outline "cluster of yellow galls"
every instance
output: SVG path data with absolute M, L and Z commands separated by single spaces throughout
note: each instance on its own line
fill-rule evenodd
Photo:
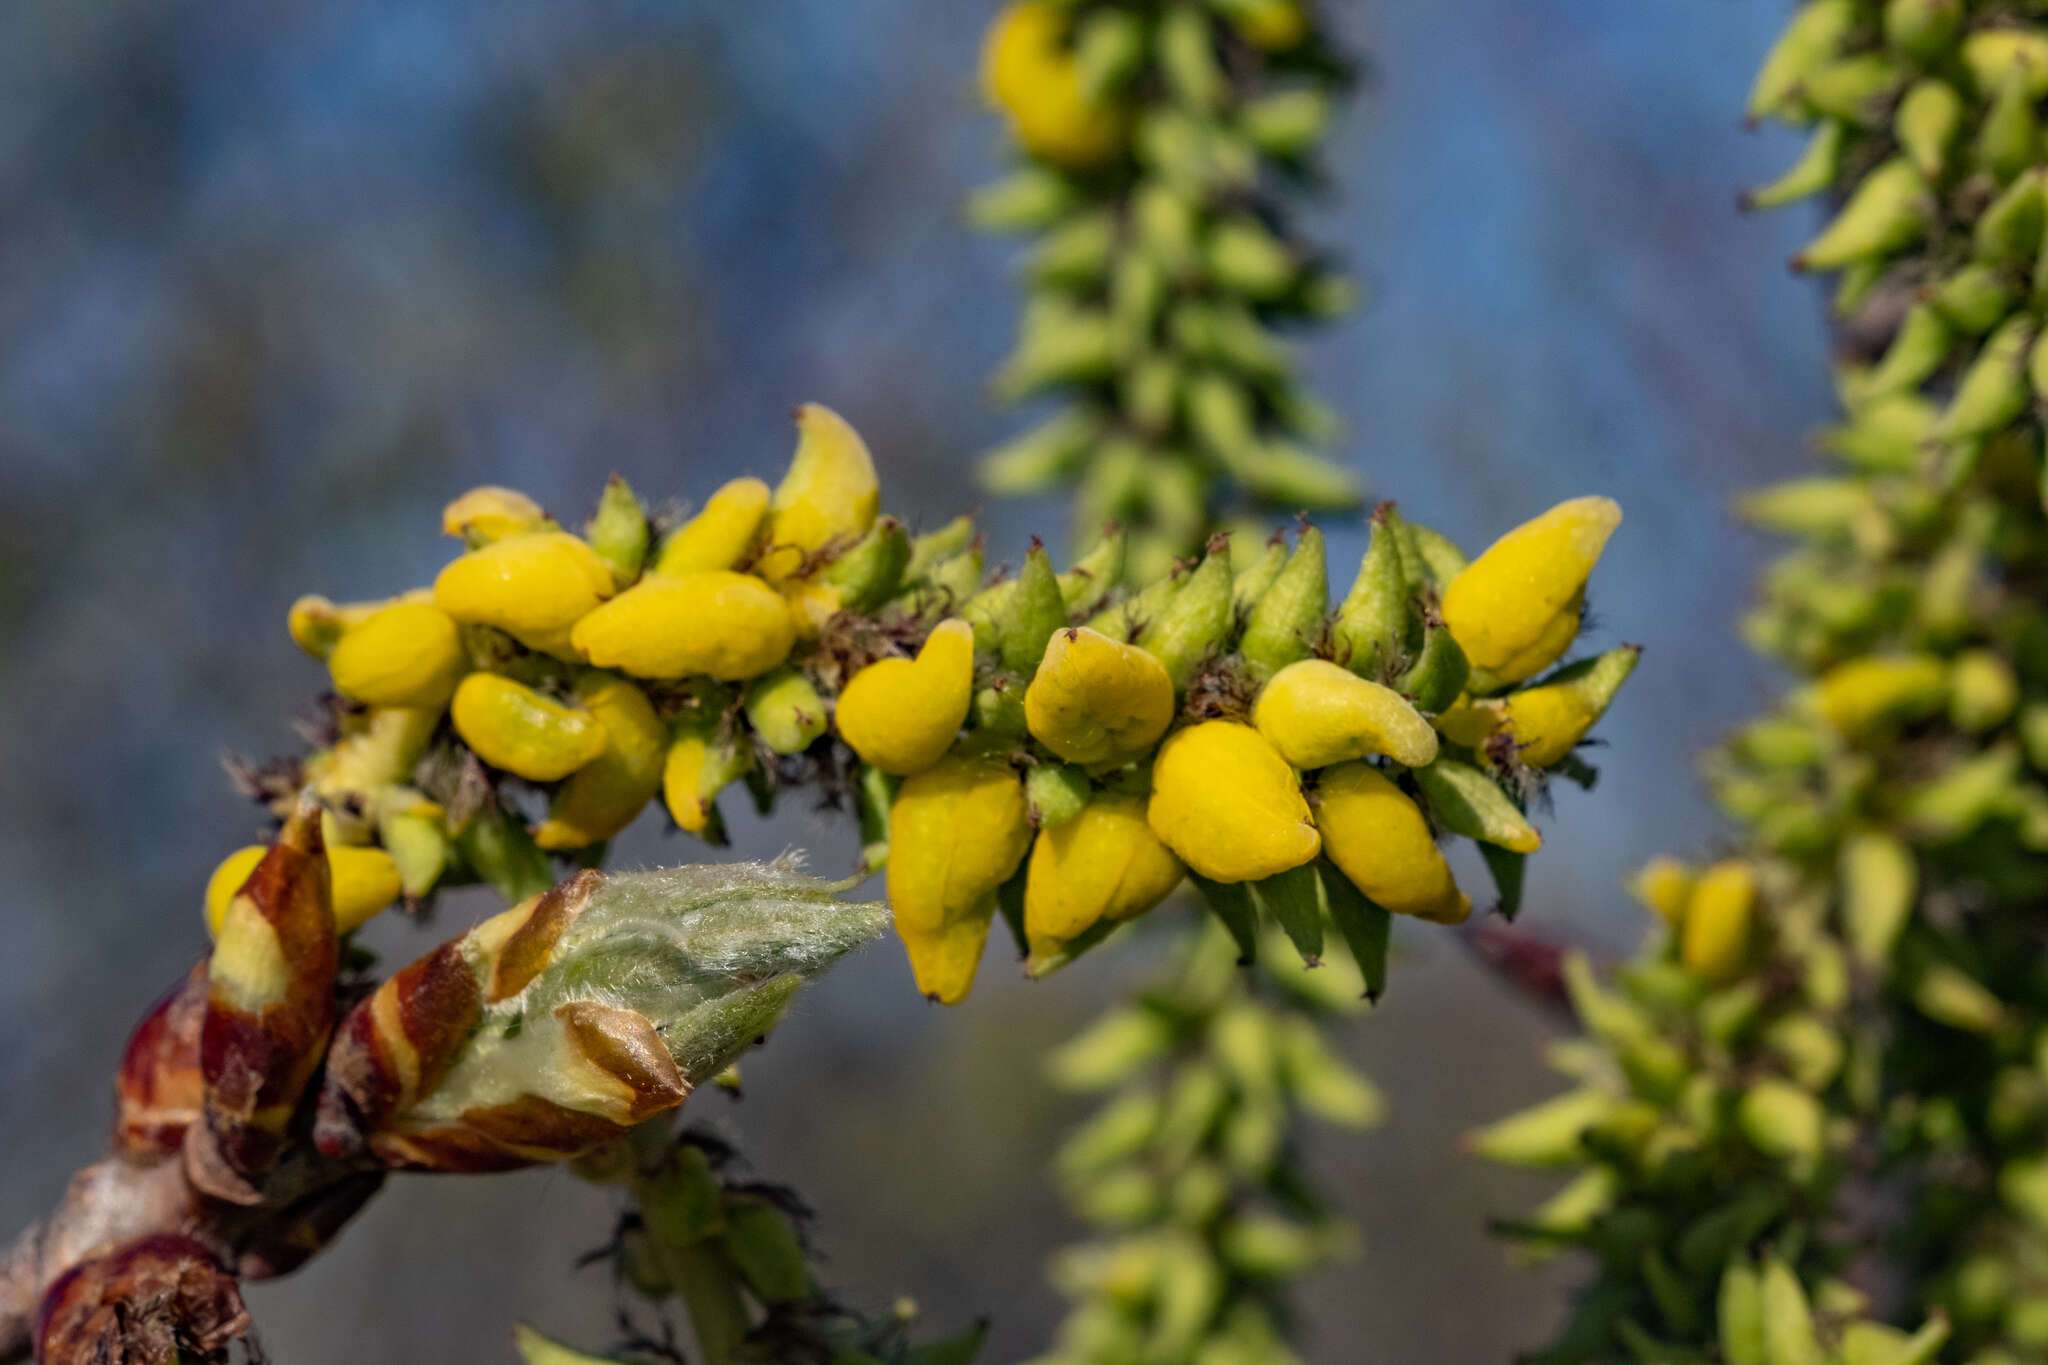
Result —
M 1175 730 L 1177 678 L 1152 651 L 1083 625 L 1056 629 L 1025 689 L 1022 714 L 1030 736 L 1059 760 L 1086 769 L 1094 792 L 1078 811 L 1057 822 L 1034 810 L 1007 744 L 974 734 L 954 745 L 975 689 L 972 627 L 952 619 L 935 629 L 915 659 L 884 659 L 851 678 L 838 703 L 836 729 L 866 763 L 905 780 L 891 807 L 888 896 L 922 991 L 949 1004 L 968 994 L 995 912 L 998 892 L 1027 858 L 1021 920 L 1034 960 L 1051 962 L 1084 933 L 1146 913 L 1176 889 L 1186 868 L 1213 883 L 1261 882 L 1325 856 L 1368 898 L 1390 911 L 1453 924 L 1470 914 L 1423 810 L 1374 759 L 1422 770 L 1438 757 L 1440 727 L 1453 742 L 1480 747 L 1499 732 L 1532 761 L 1555 762 L 1584 737 L 1611 696 L 1570 681 L 1477 701 L 1463 695 L 1432 722 L 1397 690 L 1325 658 L 1299 658 L 1275 669 L 1258 689 L 1247 718 L 1199 718 Z M 1586 497 L 1568 502 L 1510 533 L 1453 578 L 1442 594 L 1443 621 L 1473 662 L 1504 686 L 1553 664 L 1576 636 L 1585 582 L 1620 514 L 1611 500 Z M 1541 839 L 1524 823 L 1503 841 L 1516 852 L 1532 851 Z
M 781 665 L 843 602 L 827 568 L 859 543 L 876 521 L 880 488 L 866 444 L 838 413 L 812 403 L 797 410 L 797 453 L 777 489 L 751 477 L 730 481 L 651 555 L 646 517 L 624 483 L 613 481 L 585 537 L 563 530 L 528 496 L 506 488 L 480 487 L 447 506 L 442 529 L 471 547 L 445 567 L 431 588 L 382 602 L 340 605 L 312 596 L 295 602 L 288 621 L 294 640 L 328 665 L 335 692 L 367 709 L 338 744 L 309 760 L 307 781 L 326 798 L 337 919 L 346 933 L 401 896 L 430 890 L 449 860 L 443 809 L 410 786 L 413 768 L 443 716 L 483 763 L 534 783 L 555 784 L 548 815 L 531 833 L 542 850 L 571 851 L 610 839 L 660 795 L 683 828 L 702 833 L 711 819 L 711 800 L 748 760 L 717 745 L 715 714 L 666 724 L 642 683 L 698 678 L 746 683 L 747 715 L 756 734 L 778 751 L 796 752 L 823 734 L 825 705 L 803 673 Z M 254 846 L 236 851 L 216 869 L 205 896 L 212 926 L 262 853 Z M 500 632 L 503 672 L 477 665 Z M 342 797 L 374 807 L 351 816 Z M 558 696 L 533 683 L 554 680 Z
M 1439 560 L 1441 623 L 1460 678 L 1431 700 L 1400 640 L 1422 600 L 1398 572 L 1392 617 L 1370 610 L 1398 550 L 1371 551 L 1349 598 L 1329 615 L 1320 534 L 1236 569 L 1222 541 L 1203 562 L 1125 597 L 1113 593 L 1114 557 L 1055 581 L 1035 550 L 1040 607 L 1030 607 L 1031 577 L 981 585 L 978 549 L 963 558 L 972 576 L 892 599 L 916 550 L 898 522 L 881 518 L 875 465 L 858 433 L 827 408 L 798 409 L 799 447 L 780 486 L 734 479 L 657 546 L 640 503 L 615 479 L 583 536 L 566 531 L 521 493 L 484 487 L 448 506 L 443 529 L 468 545 L 426 591 L 352 607 L 306 597 L 291 609 L 293 638 L 328 665 L 336 692 L 355 703 L 338 742 L 307 760 L 303 781 L 326 800 L 338 919 L 348 931 L 402 894 L 426 894 L 457 858 L 445 809 L 412 786 L 420 759 L 445 723 L 487 768 L 548 787 L 548 813 L 530 832 L 539 849 L 566 853 L 609 840 L 659 796 L 683 829 L 705 832 L 718 791 L 745 771 L 755 749 L 797 755 L 835 732 L 863 763 L 862 794 L 887 820 L 888 893 L 921 991 L 949 1004 L 968 994 L 1001 889 L 1023 867 L 1020 920 L 1036 966 L 1049 966 L 1167 898 L 1189 870 L 1209 883 L 1258 883 L 1322 858 L 1385 910 L 1451 923 L 1469 914 L 1424 809 L 1398 779 L 1409 768 L 1426 791 L 1444 741 L 1522 770 L 1556 763 L 1587 733 L 1635 657 L 1509 691 L 1562 656 L 1578 632 L 1585 583 L 1620 515 L 1609 499 L 1577 498 L 1509 533 L 1471 564 Z M 262 853 L 250 847 L 223 862 L 206 894 L 214 921 Z M 1541 837 L 1488 785 L 1507 818 L 1479 836 L 1519 853 Z M 850 651 L 814 644 L 836 616 L 864 641 Z M 857 586 L 869 560 L 887 565 L 870 585 Z

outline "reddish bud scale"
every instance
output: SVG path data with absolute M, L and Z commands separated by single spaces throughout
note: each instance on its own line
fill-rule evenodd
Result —
M 176 1154 L 189 1128 L 204 1116 L 204 1082 L 200 1067 L 200 1037 L 207 1009 L 208 963 L 204 959 L 146 1015 L 128 1040 L 116 1077 L 116 1143 L 123 1154 L 139 1160 Z
M 200 1050 L 207 1127 L 214 1153 L 227 1169 L 246 1180 L 259 1180 L 276 1160 L 301 1094 L 319 1064 L 333 1026 L 339 947 L 332 908 L 330 878 L 317 807 L 306 805 L 294 813 L 231 905 L 209 968 L 209 986 Z M 210 1163 L 202 1158 L 195 1164 L 195 1177 Z
M 433 1094 L 480 1020 L 484 1006 L 517 996 L 539 975 L 604 878 L 586 870 L 518 908 L 444 945 L 400 972 L 354 1009 L 343 1023 L 330 1053 L 315 1131 L 316 1144 L 329 1156 L 349 1156 L 366 1149 L 391 1166 L 466 1172 L 493 1171 L 573 1156 L 624 1133 L 632 1125 L 681 1103 L 689 1088 L 651 1023 L 637 1012 L 587 1000 L 559 1004 L 550 1016 L 592 1088 L 594 1113 L 529 1093 L 500 1104 L 463 1110 L 455 1122 L 408 1120 L 408 1110 Z
M 395 974 L 351 1011 L 339 1028 L 329 1054 L 315 1125 L 315 1142 L 323 1154 L 333 1157 L 353 1156 L 402 1109 L 433 1088 L 481 1013 L 482 991 L 457 939 L 448 941 Z

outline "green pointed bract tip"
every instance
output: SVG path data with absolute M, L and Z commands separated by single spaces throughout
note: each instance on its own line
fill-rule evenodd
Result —
M 1450 832 L 1518 853 L 1530 853 L 1540 847 L 1541 837 L 1507 794 L 1483 771 L 1444 757 L 1412 772 L 1433 817 Z
M 1247 617 L 1279 575 L 1289 558 L 1282 532 L 1264 541 L 1238 533 L 1232 535 L 1233 593 L 1233 608 L 1241 616 Z
M 1477 690 L 1493 690 L 1474 681 L 1474 672 L 1462 648 L 1433 610 L 1424 622 L 1422 646 L 1412 665 L 1396 683 L 1396 690 L 1411 698 L 1417 709 L 1429 713 L 1439 712 L 1449 707 L 1471 681 Z
M 942 563 L 954 559 L 969 547 L 975 536 L 974 522 L 970 516 L 960 515 L 936 530 L 914 537 L 911 542 L 910 560 L 905 570 L 905 580 L 914 583 L 928 576 Z
M 1318 641 L 1327 609 L 1327 566 L 1323 535 L 1314 526 L 1303 525 L 1293 554 L 1251 608 L 1239 648 L 1257 676 L 1263 677 L 1291 663 L 1309 657 Z
M 1904 158 L 1895 158 L 1869 173 L 1826 228 L 1792 259 L 1795 270 L 1835 270 L 1869 261 L 1913 244 L 1924 236 L 1933 217 L 1928 184 L 1914 165 Z
M 1184 690 L 1203 661 L 1222 644 L 1232 624 L 1232 581 L 1226 542 L 1213 539 L 1202 562 L 1188 577 L 1137 641 L 1164 664 L 1177 691 Z
M 1058 575 L 1058 586 L 1066 611 L 1070 616 L 1091 614 L 1098 610 L 1124 576 L 1128 538 L 1121 524 L 1112 520 L 1103 526 L 1099 537 L 1091 548 L 1077 560 L 1067 572 Z
M 1376 677 L 1405 652 L 1411 612 L 1410 603 L 1413 589 L 1400 547 L 1401 523 L 1393 502 L 1383 502 L 1372 516 L 1370 540 L 1355 581 L 1337 610 L 1333 628 L 1334 658 L 1362 676 Z
M 614 473 L 604 489 L 595 515 L 586 528 L 586 537 L 591 547 L 611 570 L 615 581 L 623 587 L 639 577 L 649 543 L 650 531 L 645 513 L 638 499 L 624 479 Z
M 1019 677 L 1028 678 L 1036 669 L 1054 631 L 1068 624 L 1068 609 L 1049 555 L 1041 544 L 1033 542 L 1018 580 L 1016 593 L 1001 624 L 1000 650 L 1004 666 Z
M 839 592 L 843 608 L 855 612 L 872 612 L 902 587 L 912 554 L 911 538 L 900 520 L 884 515 L 844 554 L 833 560 L 823 571 L 823 581 Z

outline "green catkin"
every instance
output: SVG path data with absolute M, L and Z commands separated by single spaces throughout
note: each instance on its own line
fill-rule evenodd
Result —
M 1843 273 L 1838 308 L 1885 300 L 1895 331 L 1874 365 L 1842 369 L 1843 418 L 1821 439 L 1833 469 L 1756 495 L 1744 510 L 1798 544 L 1768 571 L 1744 634 L 1805 684 L 1708 758 L 1708 781 L 1741 826 L 1728 857 L 1710 868 L 1659 862 L 1660 930 L 1601 998 L 1628 1002 L 1627 1024 L 1580 999 L 1593 1048 L 1572 1067 L 1627 1118 L 1593 1128 L 1564 1166 L 1601 1186 L 1600 1208 L 1551 1240 L 1590 1248 L 1599 1264 L 1576 1319 L 1542 1359 L 1611 1363 L 1668 1358 L 1774 1365 L 1870 1360 L 2009 1365 L 2048 1358 L 2038 1303 L 2048 1300 L 2048 1203 L 2038 1197 L 2048 1098 L 2037 1041 L 2048 1031 L 2048 988 L 2034 943 L 2048 878 L 2048 798 L 2037 765 L 2048 677 L 2048 520 L 2043 513 L 2041 406 L 2048 389 L 2040 267 L 2048 225 L 2038 103 L 2048 91 L 2048 34 L 2037 7 L 1971 0 L 1807 0 L 1763 63 L 1749 111 L 1812 129 L 1807 150 L 1783 178 L 1750 197 L 1756 207 L 1824 196 L 1832 216 L 1795 264 Z M 1856 1319 L 1867 1310 L 1842 1275 L 1887 1284 L 1885 1311 L 1917 1334 Z M 1887 1209 L 1874 1238 L 1852 1210 Z
M 974 199 L 973 216 L 990 230 L 1033 233 L 1019 343 L 995 382 L 1006 402 L 1052 392 L 1067 406 L 984 459 L 983 477 L 990 490 L 1013 495 L 1076 488 L 1076 539 L 1113 517 L 1130 527 L 1129 576 L 1147 580 L 1199 547 L 1202 537 L 1232 508 L 1339 510 L 1356 505 L 1360 491 L 1351 472 L 1311 452 L 1328 441 L 1319 405 L 1306 397 L 1275 325 L 1340 313 L 1351 290 L 1286 224 L 1301 171 L 1310 168 L 1350 75 L 1322 29 L 1288 1 L 1160 8 L 1140 0 L 1111 0 L 1081 9 L 1040 9 L 1070 48 L 1034 71 L 1038 84 L 1006 75 L 1019 52 L 992 42 L 985 84 L 1010 126 L 1018 169 Z M 1065 108 L 1043 90 L 1059 62 L 1070 62 L 1086 106 Z M 1016 6 L 998 19 L 998 35 L 1015 22 Z M 1058 120 L 1070 137 L 1044 131 Z

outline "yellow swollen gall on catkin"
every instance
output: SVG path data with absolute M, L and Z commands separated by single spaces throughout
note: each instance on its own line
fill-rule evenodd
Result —
M 1090 98 L 1084 90 L 1075 58 L 1065 44 L 1066 18 L 1060 7 L 1042 0 L 1025 0 L 1005 7 L 989 30 L 983 53 L 982 82 L 986 99 L 1006 113 L 1017 141 L 1033 155 L 1057 164 L 1077 168 L 1094 167 L 1114 157 L 1123 144 L 1125 123 L 1122 111 L 1107 101 Z
M 1015 872 L 1030 845 L 1032 834 L 1023 782 L 1008 764 L 990 756 L 954 755 L 904 782 L 891 807 L 887 889 L 898 932 L 904 942 L 920 992 L 945 1004 L 959 1003 L 971 988 L 995 907 L 995 890 Z
M 588 712 L 566 706 L 525 685 L 499 675 L 478 672 L 465 678 L 454 694 L 450 714 L 456 732 L 484 762 L 538 783 L 564 778 L 603 755 L 608 743 L 603 723 Z
M 1532 675 L 1561 655 L 1577 632 L 1580 599 L 1589 576 L 1622 515 L 1619 505 L 1606 497 L 1582 497 L 1568 501 L 1505 534 L 1461 572 L 1443 592 L 1442 611 L 1445 622 L 1473 664 L 1509 682 Z
M 782 664 L 796 641 L 795 626 L 783 597 L 758 577 L 729 571 L 705 571 L 644 579 L 576 623 L 571 643 L 588 662 L 642 678 L 671 679 L 700 673 L 727 682 L 749 679 Z
M 1714 865 L 1701 875 L 1687 898 L 1679 929 L 1680 958 L 1687 971 L 1712 984 L 1726 981 L 1739 972 L 1747 956 L 1753 926 L 1756 894 L 1755 877 L 1749 862 L 1730 858 Z
M 1516 744 L 1519 761 L 1533 768 L 1545 768 L 1560 761 L 1585 737 L 1602 716 L 1637 663 L 1641 649 L 1627 645 L 1562 671 L 1544 684 L 1512 693 L 1499 704 L 1500 723 Z
M 1310 29 L 1310 20 L 1298 0 L 1250 0 L 1231 9 L 1232 23 L 1247 41 L 1264 51 L 1281 52 L 1295 48 L 1306 38 Z
M 712 805 L 701 789 L 709 748 L 707 735 L 696 731 L 685 731 L 672 740 L 664 757 L 662 777 L 662 788 L 665 806 L 680 828 L 692 834 L 702 834 L 709 827 Z
M 1434 726 L 1443 737 L 1453 743 L 1475 750 L 1479 750 L 1502 725 L 1502 703 L 1495 700 L 1476 700 L 1462 693 L 1452 704 L 1434 718 Z
M 380 848 L 328 844 L 326 852 L 332 879 L 332 902 L 338 934 L 352 932 L 398 899 L 403 889 L 400 874 L 392 858 Z M 209 933 L 217 936 L 229 905 L 269 849 L 259 845 L 240 848 L 223 859 L 210 876 L 204 895 L 204 907 Z
M 702 509 L 666 539 L 650 571 L 662 576 L 738 568 L 751 552 L 769 507 L 771 491 L 765 481 L 747 476 L 729 481 L 709 498 Z
M 1260 692 L 1252 714 L 1256 728 L 1294 768 L 1315 769 L 1374 755 L 1386 755 L 1407 767 L 1421 767 L 1436 759 L 1438 736 L 1421 714 L 1394 690 L 1326 660 L 1302 660 L 1279 670 Z
M 880 485 L 869 449 L 856 430 L 837 413 L 818 403 L 805 403 L 795 410 L 800 439 L 789 469 L 771 497 L 758 572 L 774 584 L 810 571 L 812 557 L 829 547 L 847 550 L 870 528 L 879 510 Z
M 442 528 L 444 535 L 465 539 L 473 545 L 487 544 L 539 529 L 548 521 L 544 509 L 527 494 L 503 486 L 487 485 L 471 489 L 447 505 L 443 511 Z
M 894 776 L 912 776 L 942 759 L 966 719 L 973 692 L 973 629 L 966 621 L 955 618 L 944 621 L 931 631 L 915 659 L 893 658 L 876 661 L 853 676 L 841 693 L 835 717 L 837 731 L 864 761 Z
M 1159 838 L 1195 871 L 1212 880 L 1227 883 L 1257 880 L 1306 864 L 1316 856 L 1322 843 L 1295 773 L 1278 751 L 1250 725 L 1217 719 L 1190 726 L 1169 736 L 1154 759 L 1148 821 Z
M 611 568 L 587 543 L 574 535 L 559 531 L 525 534 L 488 544 L 456 558 L 438 574 L 433 591 L 435 604 L 457 622 L 492 626 L 505 631 L 535 650 L 558 654 L 566 652 L 570 628 L 612 595 L 616 587 Z
M 1639 869 L 1629 883 L 1630 893 L 1668 925 L 1677 926 L 1681 920 L 1696 883 L 1695 869 L 1673 857 L 1661 854 Z
M 1940 708 L 1946 702 L 1948 682 L 1947 667 L 1939 657 L 1917 654 L 1861 657 L 1837 665 L 1822 676 L 1813 687 L 1813 698 L 1822 717 L 1838 732 L 1850 738 L 1862 737 L 1889 723 L 1921 718 Z
M 1183 879 L 1183 865 L 1149 828 L 1144 797 L 1102 794 L 1092 799 L 1074 820 L 1039 832 L 1030 855 L 1024 906 L 1025 933 L 1032 955 L 1050 957 L 1101 920 L 1122 921 L 1142 915 L 1163 901 Z
M 336 692 L 353 700 L 376 706 L 438 708 L 446 704 L 468 663 L 455 620 L 431 602 L 401 602 L 381 609 L 343 632 L 327 659 Z
M 1111 765 L 1135 759 L 1157 742 L 1175 714 L 1173 684 L 1163 664 L 1143 647 L 1118 642 L 1088 627 L 1071 627 L 1055 631 L 1025 693 L 1025 721 L 1032 735 L 1063 760 L 1090 766 Z
M 534 841 L 540 848 L 554 850 L 578 849 L 609 839 L 625 828 L 660 790 L 669 734 L 643 691 L 628 680 L 593 672 L 578 681 L 577 698 L 602 728 L 607 744 L 598 757 L 574 772 L 554 795 L 547 818 L 534 829 Z
M 1365 762 L 1352 762 L 1324 771 L 1317 789 L 1317 821 L 1328 857 L 1363 894 L 1390 911 L 1448 924 L 1459 923 L 1470 915 L 1471 899 L 1460 891 L 1418 805 L 1381 772 Z

